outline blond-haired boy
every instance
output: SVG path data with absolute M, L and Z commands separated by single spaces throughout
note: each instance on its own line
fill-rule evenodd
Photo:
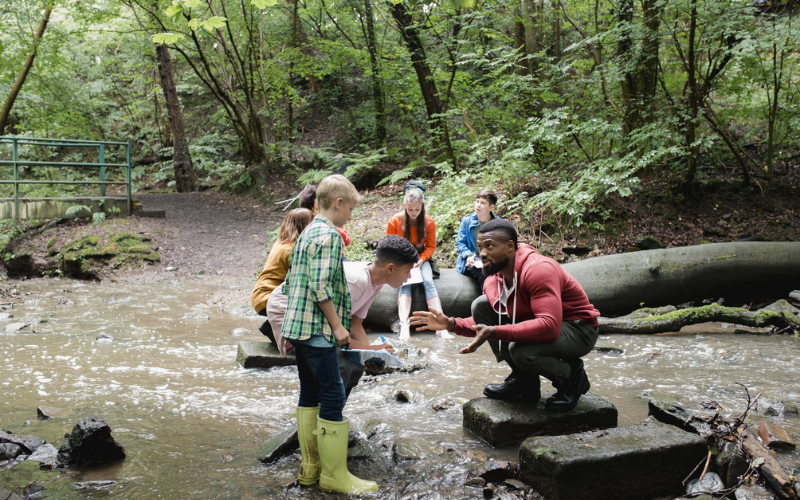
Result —
M 291 266 L 284 285 L 284 292 L 289 298 L 281 335 L 294 346 L 300 382 L 300 393 L 297 411 L 298 433 L 302 458 L 299 482 L 305 486 L 318 482 L 321 489 L 352 493 L 378 491 L 376 482 L 362 480 L 349 473 L 346 466 L 349 423 L 341 414 L 346 401 L 344 385 L 339 372 L 337 346 L 346 346 L 350 342 L 351 302 L 342 260 L 343 241 L 336 228 L 342 226 L 350 219 L 352 211 L 360 197 L 355 187 L 343 176 L 334 174 L 327 177 L 317 186 L 317 201 L 320 212 L 297 239 L 290 258 Z

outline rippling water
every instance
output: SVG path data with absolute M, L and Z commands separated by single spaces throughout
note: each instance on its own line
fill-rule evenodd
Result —
M 100 416 L 112 426 L 114 436 L 125 448 L 128 457 L 121 465 L 70 471 L 70 480 L 114 479 L 119 486 L 101 493 L 69 493 L 69 498 L 106 496 L 123 499 L 176 499 L 320 497 L 316 489 L 282 491 L 281 486 L 295 479 L 299 464 L 293 456 L 271 465 L 262 465 L 253 458 L 262 441 L 292 425 L 288 415 L 296 406 L 298 385 L 295 367 L 268 370 L 243 370 L 235 361 L 238 340 L 263 340 L 257 330 L 261 320 L 232 315 L 209 303 L 216 290 L 201 285 L 170 283 L 139 285 L 36 279 L 4 284 L 21 292 L 11 319 L 0 325 L 0 428 L 13 433 L 38 435 L 61 446 L 64 434 L 83 416 Z M 444 396 L 469 399 L 481 395 L 484 384 L 503 380 L 508 369 L 495 363 L 487 345 L 471 356 L 457 355 L 457 346 L 467 340 L 445 341 L 426 333 L 412 337 L 434 369 L 380 377 L 355 389 L 345 410 L 356 430 L 382 421 L 388 425 L 375 439 L 384 446 L 380 459 L 354 464 L 353 472 L 380 482 L 381 491 L 371 496 L 379 498 L 455 498 L 474 495 L 463 488 L 463 474 L 489 457 L 517 460 L 515 448 L 492 449 L 461 428 L 461 415 L 457 410 L 433 411 L 430 402 Z M 621 425 L 637 423 L 647 415 L 647 400 L 642 394 L 683 403 L 692 408 L 711 398 L 733 413 L 744 409 L 742 383 L 763 399 L 762 409 L 779 400 L 800 402 L 800 340 L 789 337 L 707 333 L 695 326 L 693 333 L 673 336 L 611 336 L 603 339 L 624 348 L 624 354 L 592 353 L 585 360 L 593 391 L 618 407 Z M 416 441 L 423 459 L 396 464 L 392 460 L 392 442 L 406 438 Z M 38 405 L 68 409 L 68 418 L 42 421 L 35 418 Z M 19 333 L 4 333 L 4 325 L 22 318 L 47 320 Z M 10 488 L 25 485 L 14 470 L 0 472 L 0 484 Z M 800 431 L 800 419 L 777 419 L 796 439 Z M 413 394 L 411 403 L 399 403 L 394 396 L 401 388 Z M 182 319 L 189 312 L 206 312 L 211 320 Z M 96 340 L 101 331 L 113 336 L 113 340 Z M 250 329 L 242 336 L 233 336 L 234 328 Z M 42 498 L 67 498 L 62 494 L 46 493 Z

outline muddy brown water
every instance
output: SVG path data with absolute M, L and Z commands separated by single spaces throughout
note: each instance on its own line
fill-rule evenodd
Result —
M 13 433 L 39 435 L 60 447 L 63 437 L 82 416 L 100 416 L 108 422 L 127 453 L 127 460 L 114 466 L 69 470 L 63 481 L 116 480 L 117 487 L 95 493 L 46 494 L 42 498 L 104 497 L 126 499 L 321 498 L 318 489 L 281 489 L 296 477 L 299 465 L 296 456 L 265 466 L 254 459 L 259 444 L 293 424 L 289 416 L 297 402 L 298 381 L 294 367 L 267 370 L 243 370 L 235 361 L 237 341 L 264 339 L 257 331 L 261 318 L 246 318 L 222 311 L 208 302 L 219 290 L 199 284 L 168 282 L 145 284 L 95 283 L 43 278 L 5 284 L 19 291 L 13 318 L 0 325 L 0 428 Z M 352 471 L 381 484 L 376 498 L 456 498 L 476 496 L 463 486 L 465 472 L 481 465 L 488 458 L 517 460 L 516 448 L 491 449 L 462 428 L 459 410 L 433 411 L 430 401 L 446 396 L 467 399 L 480 396 L 485 383 L 503 380 L 508 370 L 495 363 L 487 346 L 472 355 L 459 355 L 456 348 L 467 340 L 445 341 L 427 333 L 411 337 L 423 351 L 420 360 L 433 364 L 433 369 L 384 376 L 355 388 L 345 409 L 354 429 L 373 428 L 378 421 L 386 424 L 372 441 L 378 443 L 376 459 L 355 462 Z M 693 409 L 709 398 L 736 414 L 744 408 L 740 382 L 762 397 L 761 413 L 772 401 L 800 401 L 800 340 L 782 336 L 738 335 L 712 332 L 733 330 L 717 325 L 674 336 L 609 336 L 602 339 L 624 348 L 624 354 L 592 353 L 585 359 L 594 392 L 618 406 L 620 425 L 639 423 L 647 415 L 647 395 L 680 402 Z M 396 463 L 392 459 L 392 443 L 405 439 L 414 441 L 421 459 Z M 5 325 L 25 317 L 47 320 L 17 333 L 5 333 Z M 35 418 L 38 405 L 66 409 L 67 416 L 43 421 Z M 775 418 L 796 440 L 800 432 L 800 418 Z M 10 489 L 23 485 L 12 469 L 0 473 L 0 484 Z M 413 395 L 410 403 L 399 403 L 394 396 L 401 388 Z M 210 320 L 182 319 L 190 312 L 206 312 Z M 101 331 L 113 336 L 113 340 L 96 340 Z M 237 337 L 230 332 L 239 327 L 250 331 Z

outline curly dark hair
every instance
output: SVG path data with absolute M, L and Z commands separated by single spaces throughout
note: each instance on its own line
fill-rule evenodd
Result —
M 316 199 L 316 191 L 317 187 L 316 185 L 310 184 L 303 190 L 299 196 L 299 206 L 313 211 L 314 203 Z
M 491 232 L 500 232 L 505 236 L 507 241 L 513 241 L 515 250 L 518 248 L 517 231 L 514 225 L 508 221 L 503 219 L 498 218 L 490 221 L 481 226 L 479 233 L 480 234 Z
M 399 266 L 411 263 L 416 263 L 419 257 L 416 248 L 406 239 L 397 235 L 387 235 L 381 239 L 377 247 L 376 254 L 376 262 L 387 263 L 392 263 Z

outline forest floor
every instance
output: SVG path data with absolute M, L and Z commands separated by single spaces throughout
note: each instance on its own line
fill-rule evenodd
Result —
M 762 238 L 769 241 L 800 241 L 800 169 L 796 168 L 773 182 L 760 181 L 754 192 L 743 192 L 736 188 L 736 179 L 719 179 L 706 184 L 704 191 L 691 200 L 677 197 L 668 189 L 669 179 L 645 179 L 639 192 L 628 198 L 614 198 L 607 202 L 614 215 L 598 228 L 570 228 L 565 221 L 536 211 L 525 221 L 517 214 L 508 215 L 520 227 L 521 240 L 531 243 L 543 253 L 562 262 L 635 250 L 636 238 L 649 235 L 658 238 L 667 248 L 713 242 L 733 241 L 744 238 Z M 230 306 L 248 303 L 252 284 L 260 271 L 285 213 L 275 201 L 294 197 L 301 189 L 292 176 L 275 174 L 246 194 L 237 196 L 215 192 L 180 194 L 136 194 L 146 211 L 165 210 L 166 218 L 131 217 L 127 230 L 152 237 L 161 256 L 160 262 L 133 267 L 106 268 L 100 278 L 135 282 L 166 280 L 202 282 L 219 287 L 219 305 Z M 370 251 L 365 243 L 375 243 L 383 233 L 390 217 L 401 209 L 403 183 L 362 191 L 363 198 L 346 227 L 354 240 L 346 253 L 351 260 L 369 259 Z M 444 268 L 455 265 L 454 235 L 441 235 L 436 257 Z

